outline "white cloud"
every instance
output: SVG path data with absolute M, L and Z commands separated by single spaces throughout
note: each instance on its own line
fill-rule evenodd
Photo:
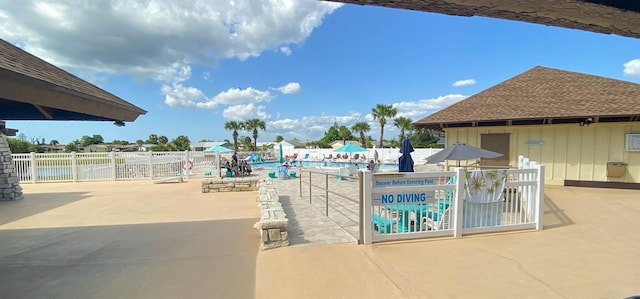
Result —
M 288 47 L 284 46 L 285 47 L 281 47 L 280 50 L 283 53 L 287 56 L 290 56 L 292 54 L 292 50 Z
M 201 0 L 185 1 L 161 0 L 135 0 L 89 1 L 61 0 L 51 3 L 36 0 L 0 1 L 0 34 L 5 40 L 17 44 L 33 54 L 63 68 L 71 68 L 83 71 L 97 71 L 110 74 L 123 73 L 148 76 L 164 82 L 181 82 L 185 77 L 184 68 L 173 66 L 177 63 L 182 66 L 196 64 L 214 67 L 220 59 L 236 58 L 242 60 L 258 56 L 265 50 L 282 48 L 286 54 L 286 45 L 302 43 L 309 37 L 313 30 L 321 25 L 324 17 L 338 8 L 343 4 L 311 0 L 250 1 Z
M 624 64 L 624 75 L 632 77 L 640 78 L 640 59 L 634 59 Z
M 216 108 L 218 104 L 215 101 L 208 99 L 204 93 L 198 89 L 193 87 L 185 87 L 180 84 L 175 84 L 172 86 L 166 84 L 162 86 L 161 91 L 165 96 L 165 102 L 168 106 L 175 107 L 200 108 L 211 109 Z
M 443 96 L 435 98 L 427 99 L 423 99 L 416 101 L 402 101 L 397 103 L 393 103 L 392 106 L 397 109 L 398 112 L 396 116 L 406 117 L 416 121 L 426 116 L 451 105 L 466 98 L 467 96 L 456 94 L 452 94 Z M 364 117 L 369 121 L 378 123 L 378 121 L 373 119 L 371 112 Z M 388 120 L 387 123 L 391 123 Z
M 270 117 L 272 116 L 265 112 L 266 107 L 261 105 L 256 105 L 253 103 L 249 103 L 251 104 L 237 105 L 230 106 L 224 109 L 223 113 L 223 117 L 233 120 L 245 120 L 254 118 L 258 118 L 263 120 L 272 118 Z
M 295 82 L 291 82 L 285 85 L 274 89 L 279 91 L 284 94 L 293 94 L 300 93 L 302 90 L 301 86 L 299 83 Z
M 380 131 L 380 126 L 378 120 L 373 120 L 371 114 L 362 115 L 364 114 L 356 111 L 352 111 L 342 115 L 323 114 L 306 116 L 299 118 L 286 118 L 278 119 L 266 122 L 267 131 L 260 135 L 266 140 L 270 140 L 280 135 L 288 139 L 297 138 L 303 140 L 317 140 L 323 137 L 325 132 L 335 123 L 349 127 L 360 121 L 365 121 L 370 125 L 371 129 L 366 135 L 372 136 L 376 141 L 379 137 Z M 457 93 L 429 99 L 423 99 L 416 101 L 403 101 L 390 104 L 394 107 L 397 108 L 398 112 L 397 116 L 404 116 L 416 121 L 448 106 L 468 97 Z M 385 128 L 384 139 L 398 138 L 399 130 L 393 126 L 393 120 L 388 120 Z M 234 115 L 242 113 L 243 109 L 250 110 L 249 108 L 240 107 L 233 109 Z M 235 116 L 239 119 L 245 119 L 249 117 L 244 117 Z M 227 113 L 225 117 L 231 116 L 233 113 Z
M 457 87 L 473 85 L 477 84 L 476 83 L 475 79 L 464 79 L 466 80 L 461 80 L 454 82 L 452 86 Z
M 273 97 L 269 91 L 262 91 L 249 87 L 244 89 L 240 88 L 232 88 L 222 92 L 215 96 L 213 100 L 218 103 L 231 105 L 238 104 L 259 102 L 270 101 Z

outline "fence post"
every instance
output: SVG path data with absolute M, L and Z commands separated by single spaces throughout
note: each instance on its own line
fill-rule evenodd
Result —
M 363 203 L 364 195 L 362 185 L 363 187 L 363 171 L 359 171 L 358 174 L 358 192 L 359 190 L 358 199 L 359 203 L 358 210 L 358 221 L 359 227 L 358 244 L 362 244 L 363 242 L 363 237 L 364 233 L 363 228 Z
M 189 179 L 189 174 L 191 170 L 192 167 L 189 167 L 189 165 L 194 165 L 189 163 L 190 159 L 190 151 L 186 150 L 185 149 L 185 154 L 186 160 L 184 165 L 186 165 L 186 179 Z
M 454 237 L 458 238 L 462 236 L 462 232 L 463 212 L 464 199 L 463 195 L 466 177 L 464 168 L 458 167 L 455 168 L 456 174 L 456 180 L 455 178 L 456 189 L 454 203 L 454 212 L 453 219 L 454 233 Z
M 112 180 L 114 180 L 115 181 L 117 177 L 117 170 L 116 172 L 117 166 L 116 168 L 115 152 L 113 151 L 111 151 L 109 155 L 110 159 L 111 168 L 112 172 Z
M 535 210 L 536 216 L 536 230 L 543 230 L 544 206 L 544 199 L 545 197 L 544 192 L 545 174 L 544 165 L 537 165 L 537 172 L 538 181 L 536 193 L 536 212 Z
M 72 180 L 73 182 L 77 182 L 78 178 L 78 171 L 77 158 L 77 154 L 74 150 L 74 152 L 71 152 L 72 172 Z
M 325 176 L 325 201 L 326 199 L 325 208 L 325 215 L 328 216 L 328 212 L 329 196 L 329 192 L 328 187 L 329 189 L 328 182 L 328 176 L 329 175 Z
M 152 180 L 154 179 L 153 164 L 153 153 L 154 152 L 150 151 L 148 153 L 148 166 L 150 179 Z
M 299 182 L 299 191 L 300 195 L 298 196 L 302 197 L 302 175 L 303 171 L 300 171 Z M 310 173 L 309 174 L 310 176 Z
M 222 178 L 222 172 L 221 167 L 220 154 L 219 152 L 215 152 L 215 164 L 217 171 L 218 169 L 219 174 L 218 178 Z
M 372 244 L 373 233 L 372 216 L 372 172 L 365 170 L 362 173 L 362 185 L 359 187 L 362 191 L 363 196 L 361 200 L 362 202 L 362 209 L 361 213 L 362 217 L 358 220 L 361 222 L 362 232 L 361 231 L 362 239 L 362 243 L 366 245 Z
M 36 154 L 33 152 L 31 152 L 30 155 L 30 168 L 32 184 L 37 182 L 37 175 L 36 171 L 37 167 L 36 162 Z
M 312 196 L 311 191 L 312 187 L 311 182 L 312 184 L 311 177 L 311 173 L 309 176 L 309 202 L 311 205 L 312 201 Z

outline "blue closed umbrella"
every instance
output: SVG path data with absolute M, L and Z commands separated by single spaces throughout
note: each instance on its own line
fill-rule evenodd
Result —
M 281 165 L 284 161 L 283 155 L 282 144 L 279 144 L 279 162 Z
M 400 151 L 402 155 L 399 159 L 399 172 L 414 172 L 414 162 L 412 158 L 410 153 L 414 151 L 414 149 L 411 144 L 409 140 L 410 139 L 405 139 L 401 147 Z

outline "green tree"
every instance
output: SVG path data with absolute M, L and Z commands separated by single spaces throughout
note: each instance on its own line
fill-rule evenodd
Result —
M 247 136 L 242 136 L 244 137 L 240 137 L 241 142 L 243 146 L 243 149 L 246 151 L 250 150 L 252 148 L 253 144 L 251 137 Z
M 379 147 L 383 147 L 384 128 L 387 122 L 387 119 L 394 118 L 397 113 L 397 109 L 390 105 L 381 104 L 377 104 L 372 110 L 372 114 L 373 118 L 378 120 L 380 124 L 380 132 Z
M 158 137 L 158 144 L 165 144 L 169 143 L 169 139 L 166 136 L 162 135 Z
M 155 134 L 150 134 L 148 138 L 145 143 L 152 144 L 158 144 L 158 136 Z
M 277 137 L 276 135 L 275 142 L 278 143 L 279 143 L 283 141 L 284 140 L 283 136 L 279 135 Z
M 362 122 L 356 122 L 351 128 L 353 131 L 359 133 L 360 138 L 359 140 L 362 145 L 366 147 L 366 141 L 365 132 L 369 132 L 371 128 L 370 125 L 366 122 L 360 121 Z
M 176 149 L 176 150 L 181 151 L 189 150 L 190 148 L 190 142 L 187 136 L 183 135 L 179 135 L 181 136 L 178 136 L 174 139 L 171 142 Z
M 226 130 L 230 130 L 232 131 L 232 135 L 234 147 L 234 150 L 237 151 L 238 149 L 238 137 L 239 135 L 238 130 L 242 130 L 245 124 L 241 121 L 229 121 L 225 123 L 225 128 Z
M 244 129 L 248 131 L 252 132 L 252 134 L 254 141 L 253 149 L 256 150 L 257 148 L 258 129 L 265 131 L 266 129 L 266 123 L 258 118 L 253 118 L 255 119 L 250 119 L 244 122 Z
M 80 148 L 80 142 L 79 140 L 75 140 L 71 142 L 70 141 L 67 145 L 66 144 L 64 149 L 65 151 L 66 152 L 78 152 Z
M 346 140 L 349 140 L 353 138 L 351 130 L 345 126 L 340 126 L 338 129 L 338 134 L 340 138 L 343 142 L 343 145 L 346 145 Z
M 143 145 L 144 143 L 145 142 L 141 139 L 137 139 L 139 140 L 136 140 L 136 143 L 139 147 Z
M 83 147 L 93 144 L 103 144 L 104 142 L 104 140 L 102 136 L 98 134 L 94 134 L 91 136 L 85 135 L 80 138 L 79 144 L 82 148 Z
M 13 153 L 21 153 L 40 152 L 40 150 L 38 146 L 28 141 L 16 138 L 6 138 L 7 142 L 9 146 L 10 151 Z
M 410 138 L 412 144 L 414 148 L 425 148 L 432 147 L 438 143 L 439 139 L 439 133 L 429 130 L 418 130 Z
M 335 124 L 331 127 L 329 129 L 325 134 L 321 140 L 319 141 L 320 147 L 326 148 L 330 147 L 330 144 L 337 140 L 340 140 L 339 126 L 337 123 L 333 123 Z
M 54 139 L 50 141 L 49 144 L 50 145 L 51 145 L 55 146 L 59 144 L 59 141 Z
M 412 124 L 413 121 L 409 118 L 403 117 L 401 116 L 394 119 L 394 126 L 400 129 L 399 139 L 399 143 L 402 144 L 404 140 L 405 136 L 405 133 L 410 131 L 413 129 Z
M 391 139 L 389 142 L 389 146 L 394 148 L 399 147 L 400 147 L 400 143 L 395 139 Z

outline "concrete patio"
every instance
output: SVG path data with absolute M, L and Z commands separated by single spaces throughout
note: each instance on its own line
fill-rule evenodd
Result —
M 640 237 L 636 232 L 640 207 L 640 191 L 626 190 L 578 188 L 548 186 L 546 190 L 545 231 L 473 236 L 456 239 L 387 243 L 370 246 L 357 245 L 353 242 L 323 245 L 297 246 L 260 252 L 258 234 L 252 227 L 259 217 L 254 192 L 201 193 L 199 180 L 193 179 L 185 183 L 153 184 L 149 181 L 45 184 L 23 184 L 25 200 L 0 203 L 0 294 L 12 298 L 112 298 L 116 297 L 139 298 L 212 298 L 292 298 L 363 297 L 380 298 L 623 298 L 640 294 Z M 296 201 L 296 194 L 287 194 L 288 200 Z

